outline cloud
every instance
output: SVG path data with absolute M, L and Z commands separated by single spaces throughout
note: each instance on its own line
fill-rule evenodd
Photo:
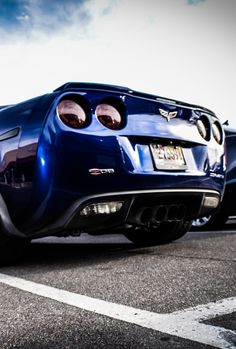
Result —
M 0 43 L 9 40 L 34 40 L 45 39 L 48 35 L 52 36 L 65 34 L 71 31 L 76 39 L 86 36 L 92 35 L 96 36 L 97 29 L 94 29 L 98 22 L 102 24 L 98 31 L 106 36 L 106 32 L 101 30 L 107 22 L 106 18 L 111 18 L 112 14 L 116 18 L 120 17 L 120 22 L 114 23 L 124 35 L 130 35 L 126 30 L 128 26 L 130 31 L 136 30 L 137 20 L 140 16 L 140 21 L 138 26 L 142 26 L 148 22 L 154 22 L 158 19 L 161 8 L 168 7 L 171 13 L 177 8 L 177 0 L 165 0 L 164 5 L 161 0 L 148 0 L 144 2 L 135 0 L 63 0 L 0 0 Z M 178 0 L 179 6 L 186 4 L 186 2 L 190 5 L 194 5 L 207 0 Z M 111 24 L 110 28 L 114 27 Z
M 5 0 L 4 0 L 0 2 L 0 25 L 2 28 L 6 28 L 7 31 L 13 27 L 17 27 L 20 23 L 20 17 L 24 16 L 24 13 L 25 1 L 9 0 L 11 1 Z
M 0 2 L 0 32 L 6 39 L 10 35 L 29 38 L 36 33 L 43 33 L 48 34 L 55 32 L 59 32 L 77 22 L 77 26 L 82 28 L 89 24 L 91 17 L 90 13 L 86 9 L 86 3 L 89 1 L 83 0 L 66 0 L 68 1 L 60 0 L 55 1 L 41 0 L 4 0 Z
M 235 67 L 236 55 L 235 43 L 236 24 L 234 16 L 236 5 L 236 0 L 211 0 L 199 1 L 199 6 L 195 6 L 187 0 L 106 0 L 60 1 L 30 0 L 7 1 L 9 7 L 1 7 L 4 1 L 0 0 L 0 22 L 8 15 L 13 21 L 13 32 L 4 24 L 5 39 L 2 44 L 3 37 L 0 31 L 0 72 L 2 87 L 0 104 L 12 103 L 50 91 L 67 81 L 84 81 L 109 83 L 127 86 L 135 89 L 171 97 L 191 103 L 203 105 L 212 109 L 225 119 L 233 118 L 230 101 L 234 100 L 234 87 L 236 83 Z

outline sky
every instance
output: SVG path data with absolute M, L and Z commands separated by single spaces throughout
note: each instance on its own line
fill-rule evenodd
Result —
M 235 108 L 236 96 L 236 0 L 49 0 L 0 0 L 0 105 L 16 103 L 51 91 L 68 81 L 107 83 L 126 86 L 132 89 L 203 106 L 215 112 L 222 122 L 229 120 L 231 126 L 236 128 L 236 113 Z

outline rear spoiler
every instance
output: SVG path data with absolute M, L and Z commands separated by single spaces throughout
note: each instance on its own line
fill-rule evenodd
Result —
M 176 105 L 178 106 L 179 105 L 193 109 L 198 109 L 214 115 L 214 113 L 210 110 L 206 108 L 192 104 L 171 99 L 151 94 L 135 91 L 127 87 L 105 84 L 98 83 L 80 82 L 67 82 L 54 90 L 53 92 L 60 92 L 69 91 L 77 89 L 81 90 L 85 89 L 92 90 L 105 90 L 107 91 L 124 93 L 130 95 L 142 98 L 145 98 L 158 101 L 158 102 Z

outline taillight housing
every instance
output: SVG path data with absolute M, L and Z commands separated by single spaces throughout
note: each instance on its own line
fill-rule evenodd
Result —
M 222 144 L 223 142 L 223 130 L 220 123 L 217 120 L 213 122 L 212 127 L 212 133 L 215 140 L 218 144 Z
M 95 112 L 98 119 L 102 124 L 108 128 L 113 129 L 118 129 L 120 128 L 122 119 L 120 114 L 116 108 L 111 105 L 103 103 L 97 106 Z
M 113 130 L 117 130 L 121 129 L 124 125 L 125 121 L 125 109 L 123 103 L 117 99 L 110 98 L 106 98 L 108 99 L 102 101 L 101 103 L 96 106 L 95 113 L 97 118 L 101 124 L 108 128 Z
M 210 122 L 209 118 L 205 115 L 202 115 L 197 119 L 196 123 L 197 127 L 199 133 L 203 139 L 209 141 L 210 139 L 210 131 L 211 129 Z
M 85 106 L 76 98 L 72 96 L 65 96 L 59 103 L 57 107 L 57 114 L 62 122 L 67 126 L 71 128 L 77 129 L 82 128 L 86 126 L 88 122 L 88 117 L 87 115 Z

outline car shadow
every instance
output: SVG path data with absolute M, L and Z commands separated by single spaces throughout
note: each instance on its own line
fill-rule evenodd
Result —
M 23 258 L 13 265 L 9 265 L 0 269 L 8 271 L 24 268 L 29 270 L 33 269 L 35 273 L 57 268 L 58 270 L 67 269 L 75 267 L 84 267 L 102 264 L 106 264 L 111 261 L 130 258 L 136 255 L 148 256 L 153 254 L 162 256 L 164 252 L 166 256 L 171 255 L 182 247 L 184 249 L 187 242 L 208 239 L 222 238 L 222 234 L 232 234 L 234 228 L 236 234 L 236 225 L 228 224 L 224 231 L 213 231 L 189 232 L 182 238 L 171 243 L 163 245 L 148 247 L 137 247 L 122 235 L 115 235 L 91 236 L 84 234 L 80 237 L 57 238 L 55 237 L 33 240 L 24 253 Z
M 112 240 L 112 237 L 101 236 L 99 237 L 94 237 L 94 242 L 90 236 L 87 243 L 85 238 L 80 241 L 80 237 L 76 238 L 67 238 L 69 239 L 59 238 L 40 239 L 31 242 L 26 251 L 22 259 L 16 265 L 17 268 L 38 268 L 36 267 L 45 268 L 51 268 L 66 269 L 75 266 L 79 267 L 82 266 L 90 266 L 96 264 L 105 264 L 110 261 L 126 258 L 136 255 L 142 254 L 146 255 L 152 252 L 154 247 L 141 247 L 137 248 L 134 244 L 121 237 L 120 242 L 117 237 Z

